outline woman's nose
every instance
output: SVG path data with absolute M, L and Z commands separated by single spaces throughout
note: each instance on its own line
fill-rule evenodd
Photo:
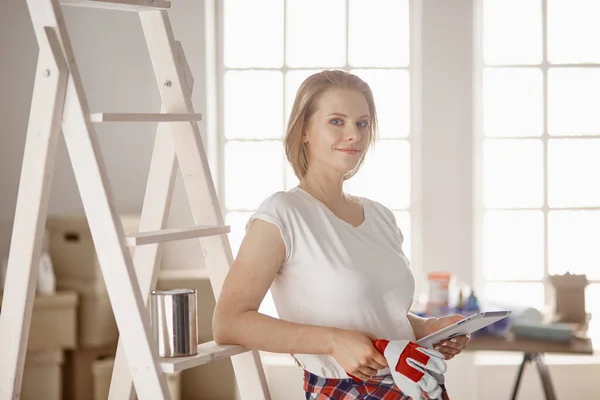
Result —
M 361 138 L 362 137 L 360 131 L 356 126 L 348 128 L 347 137 L 348 140 L 353 141 L 359 141 Z

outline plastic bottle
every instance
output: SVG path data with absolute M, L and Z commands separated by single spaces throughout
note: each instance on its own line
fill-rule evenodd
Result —
M 473 289 L 472 289 L 466 303 L 466 310 L 470 312 L 471 313 L 479 312 L 479 307 L 478 300 L 475 294 Z

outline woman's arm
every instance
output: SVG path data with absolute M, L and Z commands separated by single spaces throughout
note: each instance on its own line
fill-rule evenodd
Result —
M 214 312 L 213 325 L 214 340 L 219 344 L 238 344 L 249 348 L 279 353 L 331 354 L 334 331 L 333 328 L 292 323 L 267 316 L 257 311 L 285 257 L 285 246 L 277 226 L 257 218 L 251 225 L 240 247 L 237 257 L 226 278 Z

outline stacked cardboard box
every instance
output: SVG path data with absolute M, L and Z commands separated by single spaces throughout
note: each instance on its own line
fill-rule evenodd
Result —
M 94 391 L 93 365 L 96 361 L 115 356 L 118 339 L 118 331 L 94 244 L 86 217 L 82 215 L 57 215 L 49 216 L 47 223 L 49 249 L 56 278 L 57 290 L 68 290 L 77 293 L 79 300 L 77 316 L 77 344 L 75 348 L 66 352 L 63 375 L 63 399 L 92 399 Z M 139 224 L 139 215 L 123 215 L 121 219 L 126 234 L 137 232 Z
M 76 348 L 76 328 L 78 299 L 77 294 L 71 291 L 59 291 L 52 295 L 36 295 L 34 300 L 22 381 L 20 398 L 25 400 L 30 399 L 62 400 L 62 369 L 64 358 L 64 351 Z M 3 297 L 0 291 L 0 314 Z
M 21 399 L 25 399 L 34 400 L 39 399 L 58 400 L 62 400 L 62 377 L 63 351 L 60 349 L 32 352 L 27 352 L 23 376 L 21 390 Z

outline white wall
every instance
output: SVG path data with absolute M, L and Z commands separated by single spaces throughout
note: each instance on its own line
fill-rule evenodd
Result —
M 447 270 L 452 272 L 463 282 L 472 282 L 472 260 L 473 248 L 472 227 L 471 170 L 472 149 L 470 145 L 472 134 L 472 37 L 473 15 L 469 0 L 450 0 L 446 1 L 424 0 L 422 4 L 421 88 L 422 92 L 421 153 L 416 157 L 421 159 L 422 177 L 421 209 L 422 213 L 422 250 L 421 254 L 423 274 L 437 270 Z M 473 354 L 466 353 L 451 362 L 447 375 L 448 385 L 453 388 L 452 397 L 463 400 L 480 399 L 475 390 L 479 373 L 473 363 Z
M 75 54 L 92 111 L 135 112 L 160 112 L 160 100 L 138 16 L 134 13 L 67 7 L 63 7 Z M 11 233 L 33 83 L 33 77 L 37 55 L 37 46 L 25 1 L 7 0 L 0 17 L 0 122 L 0 257 L 6 257 Z M 152 150 L 155 124 L 114 124 L 97 126 L 98 135 L 119 212 L 140 212 Z M 172 3 L 171 18 L 176 39 L 181 41 L 195 78 L 194 107 L 199 113 L 205 110 L 204 85 L 204 5 L 202 1 L 179 0 Z M 75 213 L 83 210 L 64 143 L 61 138 L 49 209 L 49 213 Z M 167 244 L 165 255 L 165 268 L 193 268 L 202 263 L 198 246 L 192 241 Z M 181 226 L 193 223 L 179 177 L 169 222 L 171 226 Z

